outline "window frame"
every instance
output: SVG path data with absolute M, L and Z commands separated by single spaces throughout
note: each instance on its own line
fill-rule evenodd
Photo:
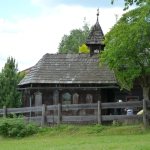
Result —
M 69 92 L 65 92 L 62 96 L 62 105 L 67 105 L 71 104 L 71 99 L 71 94 Z M 70 100 L 68 101 L 63 101 L 63 96 L 68 93 L 70 96 Z M 63 104 L 63 102 L 70 102 L 70 103 L 66 104 Z

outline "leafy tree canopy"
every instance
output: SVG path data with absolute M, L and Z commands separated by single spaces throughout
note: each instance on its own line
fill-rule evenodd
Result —
M 21 107 L 21 99 L 22 97 L 20 92 L 16 90 L 17 86 L 20 81 L 26 74 L 27 73 L 18 73 L 18 66 L 19 65 L 15 64 L 15 59 L 9 57 L 5 65 L 0 74 L 0 107 L 1 109 L 4 105 L 5 106 L 9 108 L 12 108 Z
M 130 11 L 127 13 L 123 15 L 123 16 L 112 28 L 105 36 L 105 40 L 104 40 L 103 44 L 106 44 L 105 49 L 100 55 L 100 67 L 102 67 L 104 62 L 106 62 L 111 71 L 113 68 L 118 79 L 123 85 L 122 87 L 129 86 L 131 89 L 133 86 L 133 81 L 137 78 L 138 78 L 140 82 L 143 89 L 143 95 L 145 100 L 149 100 L 150 78 L 150 1 L 147 1 L 145 5 Z
M 141 6 L 148 0 L 124 0 L 125 4 L 125 6 L 124 10 L 127 10 L 129 7 L 130 6 L 134 4 L 138 5 L 136 6 Z M 111 4 L 113 5 L 114 1 L 115 0 L 111 0 Z
M 59 42 L 58 52 L 61 53 L 68 53 L 69 49 L 71 49 L 72 53 L 78 53 L 79 51 L 79 46 L 83 46 L 81 45 L 84 44 L 86 42 L 87 38 L 90 33 L 92 28 L 90 28 L 90 25 L 86 22 L 86 18 L 84 18 L 84 27 L 83 25 L 82 29 L 74 29 L 70 31 L 70 35 L 64 35 L 62 38 L 60 44 Z
M 80 47 L 79 45 L 79 53 L 90 53 L 90 51 L 86 45 L 84 44 Z

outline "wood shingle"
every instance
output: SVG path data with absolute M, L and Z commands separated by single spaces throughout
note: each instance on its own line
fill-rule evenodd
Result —
M 19 86 L 27 84 L 38 83 L 54 83 L 58 84 L 79 83 L 92 83 L 103 84 L 107 83 L 112 84 L 116 84 L 118 83 L 113 70 L 109 71 L 106 64 L 101 68 L 99 68 L 99 57 L 96 53 L 91 57 L 90 58 L 90 54 L 80 53 L 82 54 L 45 54 L 39 61 L 24 78 L 20 81 Z
M 104 40 L 104 35 L 100 25 L 98 21 L 97 21 L 92 30 L 88 38 L 87 39 L 86 44 L 85 42 L 86 45 L 95 44 L 102 44 L 102 43 Z

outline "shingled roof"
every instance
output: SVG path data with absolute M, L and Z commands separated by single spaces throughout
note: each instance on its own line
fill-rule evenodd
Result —
M 100 25 L 98 21 L 97 21 L 92 30 L 88 38 L 87 39 L 86 44 L 85 42 L 86 45 L 95 44 L 101 44 L 104 40 L 104 35 Z
M 106 84 L 106 83 L 111 84 L 116 84 L 118 83 L 113 70 L 111 71 L 107 68 L 106 64 L 101 68 L 99 68 L 99 56 L 95 53 L 91 58 L 89 54 L 82 53 L 78 54 L 50 54 L 46 53 L 39 61 L 24 78 L 20 81 L 19 86 L 22 85 L 34 83 L 48 83 L 63 84 L 78 83 L 83 84 L 87 83 Z
M 26 69 L 20 72 L 20 73 L 24 72 L 29 73 L 32 68 L 33 68 L 33 66 L 31 67 Z

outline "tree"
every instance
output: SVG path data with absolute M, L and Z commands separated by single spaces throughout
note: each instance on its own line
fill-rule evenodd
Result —
M 18 79 L 19 83 L 27 74 L 27 72 L 22 72 L 20 73 L 21 72 L 17 73 L 19 76 L 19 81 Z
M 86 45 L 84 44 L 80 47 L 79 45 L 79 53 L 90 53 L 90 51 Z
M 82 44 L 85 44 L 87 38 L 91 31 L 91 29 L 89 25 L 86 21 L 86 19 L 84 19 L 84 27 L 83 25 L 82 29 L 74 29 L 70 31 L 70 35 L 64 35 L 62 38 L 60 44 L 59 42 L 58 52 L 61 53 L 68 53 L 69 49 L 71 49 L 72 53 L 78 53 L 79 51 L 79 46 L 82 46 Z
M 149 100 L 150 78 L 150 24 L 150 3 L 148 0 L 145 5 L 130 11 L 128 13 L 124 14 L 122 18 L 115 24 L 109 32 L 105 35 L 105 39 L 103 43 L 104 44 L 106 45 L 105 49 L 100 55 L 100 67 L 102 67 L 103 63 L 107 63 L 108 66 L 110 70 L 114 69 L 117 77 L 118 81 L 122 83 L 122 88 L 129 85 L 129 89 L 133 87 L 133 81 L 137 78 L 138 78 L 141 84 L 143 91 L 143 97 L 145 100 Z
M 142 4 L 144 3 L 148 0 L 124 0 L 125 2 L 125 6 L 124 10 L 127 10 L 129 7 L 130 6 L 134 4 L 134 3 L 138 6 L 144 5 Z M 114 1 L 115 0 L 111 0 L 111 4 L 113 5 Z
M 1 109 L 4 105 L 5 106 L 9 108 L 12 108 L 21 107 L 21 101 L 22 97 L 20 92 L 16 90 L 17 86 L 20 81 L 26 74 L 27 73 L 21 73 L 23 74 L 18 73 L 18 66 L 19 65 L 15 64 L 15 59 L 9 57 L 5 65 L 0 74 L 0 107 Z

